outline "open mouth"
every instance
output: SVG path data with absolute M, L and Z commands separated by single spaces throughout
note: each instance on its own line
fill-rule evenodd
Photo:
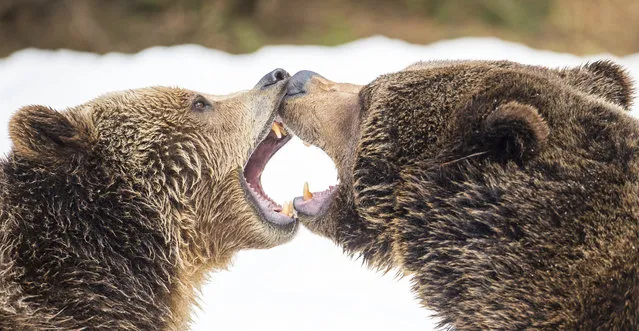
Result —
M 267 135 L 258 145 L 249 158 L 243 172 L 245 182 L 247 190 L 252 198 L 254 204 L 266 221 L 277 226 L 286 227 L 295 223 L 295 214 L 292 202 L 285 203 L 283 206 L 272 200 L 264 191 L 261 182 L 261 176 L 266 165 L 273 155 L 291 139 L 292 135 L 287 134 L 285 129 L 281 122 L 276 119 L 273 123 L 270 131 Z
M 328 209 L 337 191 L 339 184 L 339 178 L 338 182 L 333 185 L 329 185 L 328 189 L 316 192 L 310 192 L 309 183 L 305 182 L 303 186 L 302 196 L 295 197 L 291 205 L 297 215 L 313 217 L 323 215 Z M 313 146 L 311 143 L 302 140 L 303 144 L 308 147 Z

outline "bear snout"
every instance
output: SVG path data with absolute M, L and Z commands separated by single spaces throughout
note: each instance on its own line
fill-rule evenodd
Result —
M 256 84 L 256 88 L 265 88 L 287 79 L 290 78 L 290 74 L 283 69 L 279 68 L 270 72 L 261 78 L 259 82 Z
M 307 84 L 312 78 L 317 76 L 322 77 L 322 76 L 315 72 L 307 70 L 302 70 L 304 71 L 300 71 L 293 75 L 289 81 L 286 96 L 292 96 L 300 94 L 303 94 L 307 92 Z

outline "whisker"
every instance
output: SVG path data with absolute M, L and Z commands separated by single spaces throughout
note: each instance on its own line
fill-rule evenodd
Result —
M 479 152 L 468 155 L 460 158 L 440 164 L 440 166 L 444 166 L 452 164 L 463 160 L 478 156 L 483 155 L 488 153 L 488 151 L 482 151 L 484 152 Z

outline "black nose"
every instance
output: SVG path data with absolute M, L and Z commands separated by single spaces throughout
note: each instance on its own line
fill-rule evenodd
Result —
M 260 79 L 260 80 L 256 85 L 256 87 L 263 88 L 267 87 L 276 83 L 280 81 L 282 81 L 290 77 L 290 74 L 286 71 L 280 68 L 279 68 L 270 72 Z
M 287 92 L 287 96 L 291 96 L 299 94 L 302 94 L 307 92 L 306 88 L 307 84 L 311 79 L 312 77 L 317 76 L 322 77 L 315 72 L 307 70 L 303 70 L 298 72 L 292 76 L 288 83 Z

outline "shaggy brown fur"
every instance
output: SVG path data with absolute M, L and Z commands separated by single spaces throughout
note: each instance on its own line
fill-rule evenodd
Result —
M 63 112 L 40 106 L 23 107 L 13 117 L 10 124 L 10 134 L 14 144 L 13 152 L 0 163 L 0 330 L 72 330 L 91 329 L 120 330 L 183 330 L 188 326 L 190 309 L 195 299 L 195 292 L 211 269 L 225 268 L 233 254 L 241 249 L 272 247 L 290 239 L 296 227 L 285 230 L 265 223 L 247 200 L 241 183 L 242 169 L 250 153 L 269 130 L 277 107 L 286 89 L 286 81 L 226 96 L 205 95 L 177 88 L 155 87 L 109 94 Z
M 384 269 L 395 267 L 413 278 L 413 288 L 425 306 L 434 310 L 444 324 L 460 330 L 493 329 L 598 329 L 627 330 L 639 328 L 639 123 L 627 114 L 632 98 L 632 84 L 620 66 L 603 61 L 576 68 L 556 70 L 507 62 L 421 62 L 401 72 L 382 76 L 363 88 L 334 83 L 303 71 L 289 81 L 289 96 L 280 111 L 289 129 L 306 141 L 324 148 L 337 164 L 341 182 L 327 210 L 314 215 L 300 215 L 300 220 L 310 229 L 335 241 L 350 254 L 360 255 L 373 266 Z

